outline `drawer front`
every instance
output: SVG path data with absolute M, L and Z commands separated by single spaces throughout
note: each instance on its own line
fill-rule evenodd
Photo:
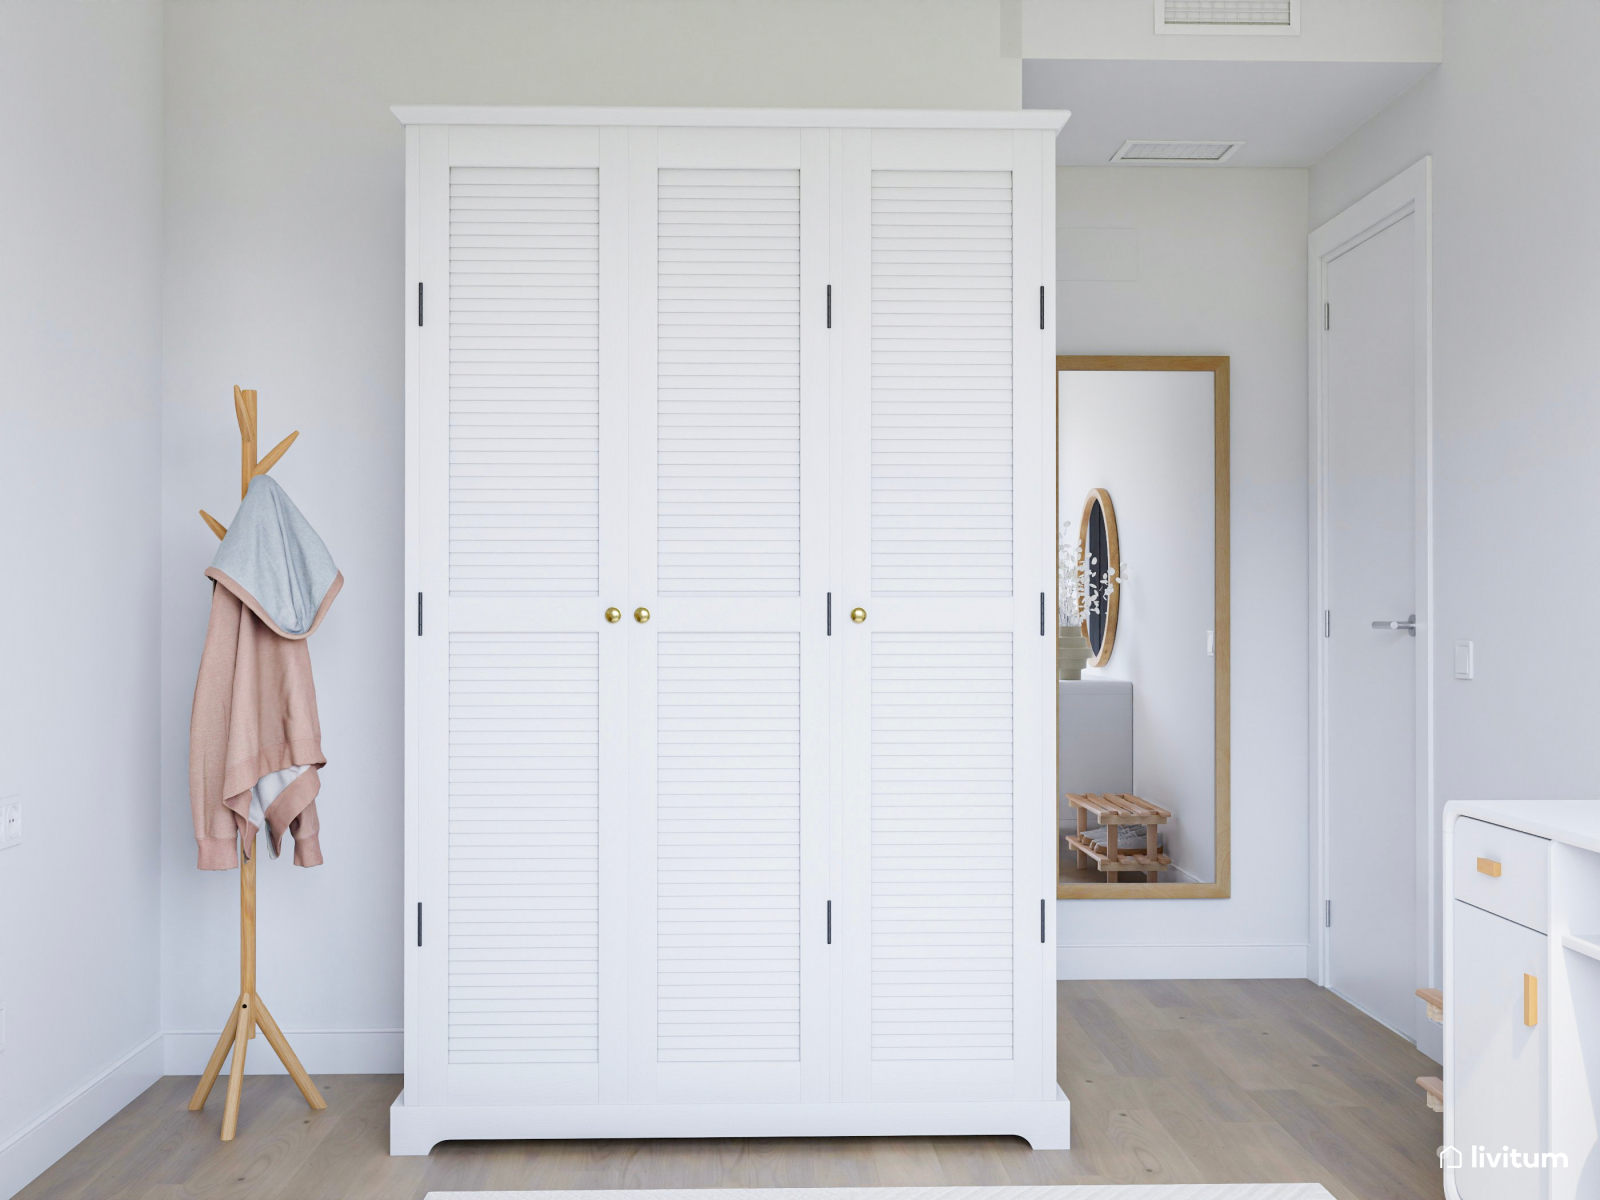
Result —
M 1543 933 L 1547 931 L 1547 906 L 1549 843 L 1546 839 L 1469 818 L 1458 818 L 1454 827 L 1454 897 Z

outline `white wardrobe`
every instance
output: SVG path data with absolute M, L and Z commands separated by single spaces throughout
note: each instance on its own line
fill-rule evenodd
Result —
M 1040 1148 L 1068 1145 L 1068 1106 L 1054 1078 L 1054 136 L 1067 114 L 741 110 L 397 108 L 406 129 L 406 875 L 405 1090 L 392 1109 L 392 1152 L 418 1155 L 443 1139 L 1017 1133 Z

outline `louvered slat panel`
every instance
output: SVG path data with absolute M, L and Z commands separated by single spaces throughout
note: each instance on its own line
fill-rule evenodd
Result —
M 880 634 L 872 638 L 872 1055 L 875 1060 L 1011 1059 L 1013 1050 L 1013 862 L 1012 663 L 1010 634 Z
M 875 170 L 872 174 L 872 577 L 874 594 L 895 596 L 1006 596 L 1012 589 L 1012 207 L 1010 172 Z
M 466 596 L 596 595 L 598 591 L 599 392 L 598 387 L 598 171 L 592 168 L 456 168 L 450 174 L 450 500 L 449 551 L 451 593 Z
M 451 634 L 449 696 L 448 1001 L 450 1063 L 549 1063 L 597 1061 L 598 1027 L 598 641 L 594 633 L 536 634 Z
M 799 643 L 797 635 L 777 633 L 712 634 L 662 633 L 658 643 L 658 1061 L 667 1062 L 795 1061 L 799 1056 L 799 803 Z
M 1207 26 L 1269 26 L 1290 27 L 1293 23 L 1292 0 L 1164 0 L 1163 24 L 1170 26 L 1196 25 Z
M 799 172 L 795 170 L 673 169 L 658 172 L 658 586 L 661 594 L 797 595 L 799 585 Z

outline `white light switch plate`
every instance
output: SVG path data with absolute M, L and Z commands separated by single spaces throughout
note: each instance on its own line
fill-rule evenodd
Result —
M 1470 680 L 1474 678 L 1474 643 L 1469 640 L 1457 640 L 1454 645 L 1454 677 L 1459 680 Z

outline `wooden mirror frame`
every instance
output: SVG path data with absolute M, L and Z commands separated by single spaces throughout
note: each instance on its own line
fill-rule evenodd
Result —
M 1060 874 L 1061 855 L 1059 778 L 1056 782 L 1058 814 L 1055 830 L 1058 899 L 1230 898 L 1231 894 L 1231 843 L 1230 798 L 1231 763 L 1230 718 L 1230 443 L 1229 402 L 1230 360 L 1228 356 L 1172 356 L 1058 355 L 1056 359 L 1057 385 L 1057 510 L 1054 528 L 1060 530 L 1059 493 L 1059 374 L 1064 371 L 1142 371 L 1209 372 L 1213 374 L 1214 462 L 1214 816 L 1215 881 L 1210 883 L 1061 883 Z M 1111 645 L 1110 620 L 1105 646 Z
M 1095 658 L 1085 663 L 1085 667 L 1102 667 L 1109 663 L 1114 649 L 1120 602 L 1120 550 L 1114 506 L 1108 492 L 1101 488 L 1093 488 L 1086 498 L 1079 526 L 1079 564 L 1086 564 L 1089 550 L 1088 537 L 1090 519 L 1095 506 L 1099 505 L 1106 534 L 1107 560 L 1104 568 L 1108 577 L 1116 576 L 1118 582 L 1108 590 L 1104 600 L 1106 611 L 1100 648 L 1094 648 L 1087 611 L 1080 627 L 1083 637 L 1095 653 Z

